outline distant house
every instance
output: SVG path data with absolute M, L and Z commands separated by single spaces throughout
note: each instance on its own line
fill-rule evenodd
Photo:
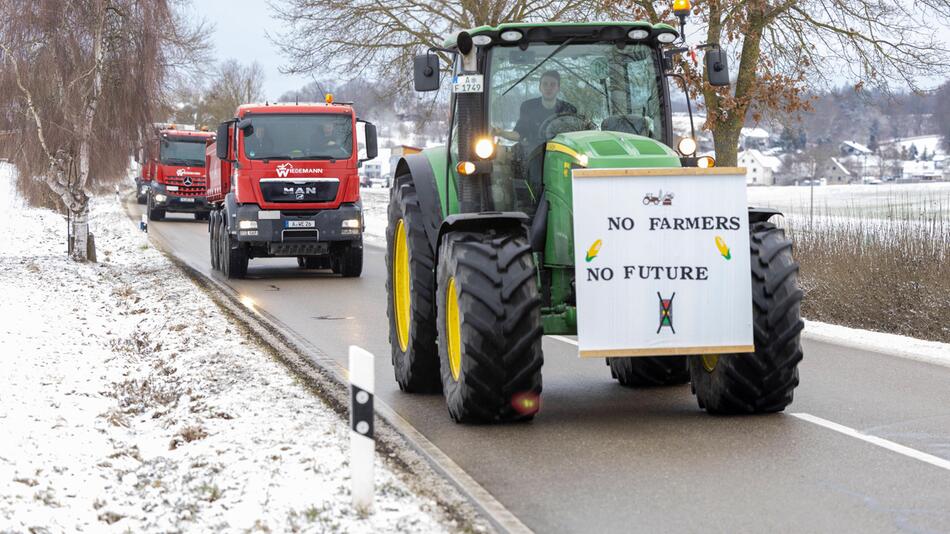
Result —
M 776 174 L 781 170 L 782 164 L 781 160 L 777 157 L 763 154 L 761 151 L 754 149 L 748 149 L 738 153 L 738 163 L 740 167 L 746 168 L 747 185 L 774 185 Z
M 869 156 L 873 154 L 872 150 L 866 146 L 854 141 L 844 141 L 838 146 L 842 156 Z
M 762 149 L 768 146 L 770 138 L 769 132 L 761 128 L 752 128 L 746 127 L 741 129 L 739 143 L 740 147 L 744 149 Z
M 819 172 L 818 178 L 827 180 L 828 185 L 848 184 L 855 178 L 849 170 L 837 158 L 831 157 Z
M 902 176 L 903 180 L 938 180 L 942 179 L 943 172 L 934 161 L 902 161 Z

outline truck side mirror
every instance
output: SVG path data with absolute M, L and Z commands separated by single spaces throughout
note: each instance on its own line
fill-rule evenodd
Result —
M 251 119 L 247 118 L 242 120 L 237 123 L 237 127 L 243 132 L 245 136 L 249 136 L 253 135 L 254 131 L 253 124 Z
M 229 132 L 231 122 L 224 122 L 219 124 L 216 137 L 216 157 L 220 160 L 228 160 L 229 147 L 230 137 Z
M 414 87 L 417 92 L 425 92 L 438 90 L 440 82 L 439 59 L 436 54 L 426 53 L 414 57 Z
M 728 65 L 728 58 L 721 48 L 717 46 L 716 48 L 709 49 L 705 55 L 705 68 L 710 85 L 715 86 L 730 86 L 730 79 Z
M 375 125 L 368 122 L 364 122 L 364 128 L 365 156 L 365 160 L 372 160 L 378 156 L 377 133 Z

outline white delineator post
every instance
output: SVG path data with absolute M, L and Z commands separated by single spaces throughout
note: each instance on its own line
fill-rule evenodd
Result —
M 375 450 L 373 397 L 374 389 L 374 355 L 358 346 L 349 346 L 349 376 L 351 396 L 350 420 L 351 426 L 351 491 L 354 507 L 367 513 L 372 510 L 374 491 L 374 472 Z

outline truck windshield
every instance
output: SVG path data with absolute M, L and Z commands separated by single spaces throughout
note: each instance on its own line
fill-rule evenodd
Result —
M 348 114 L 325 114 L 269 115 L 254 115 L 252 119 L 253 128 L 250 135 L 244 134 L 244 151 L 249 159 L 291 159 L 347 159 L 351 157 L 353 148 L 353 134 L 352 117 Z
M 161 144 L 160 159 L 161 164 L 166 165 L 205 167 L 205 153 L 206 145 L 204 139 L 190 139 L 186 140 L 176 139 L 163 139 Z
M 532 43 L 524 51 L 517 47 L 496 47 L 491 50 L 490 123 L 494 132 L 500 132 L 501 142 L 536 145 L 560 133 L 584 130 L 607 130 L 631 133 L 663 140 L 664 128 L 661 90 L 654 51 L 650 46 L 629 44 L 622 48 L 612 44 L 554 44 Z

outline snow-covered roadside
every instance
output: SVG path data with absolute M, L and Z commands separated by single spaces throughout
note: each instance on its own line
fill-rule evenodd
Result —
M 385 233 L 388 222 L 388 217 L 387 213 L 389 200 L 390 188 L 361 188 L 361 197 L 363 204 L 363 210 L 365 228 L 364 231 L 364 243 L 386 247 Z
M 62 218 L 48 211 L 14 208 L 6 193 L 12 168 L 0 163 L 0 367 L 0 429 L 0 532 L 61 531 L 261 531 L 440 532 L 453 527 L 430 498 L 420 497 L 381 458 L 377 460 L 377 499 L 374 514 L 360 515 L 349 506 L 348 424 L 225 318 L 212 301 L 139 234 L 114 198 L 95 199 L 92 214 L 100 264 L 77 264 L 65 258 Z
M 939 365 L 950 367 L 950 344 L 913 338 L 899 335 L 852 328 L 838 325 L 806 320 L 804 334 L 805 338 L 884 354 Z

